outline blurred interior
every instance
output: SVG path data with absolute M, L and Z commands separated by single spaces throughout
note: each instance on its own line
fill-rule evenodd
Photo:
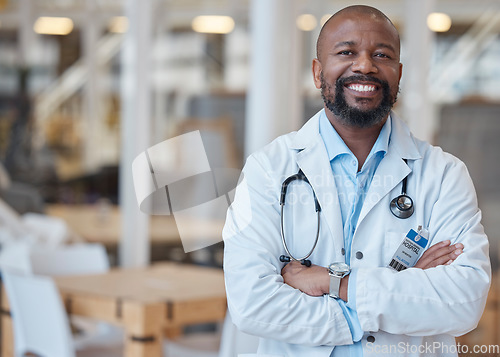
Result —
M 151 146 L 184 133 L 200 129 L 211 167 L 241 169 L 247 156 L 279 135 L 297 129 L 322 107 L 322 99 L 311 78 L 311 62 L 315 55 L 315 43 L 324 17 L 354 2 L 341 0 L 276 0 L 160 0 L 154 1 L 112 0 L 0 0 L 0 198 L 19 216 L 35 213 L 64 219 L 69 233 L 63 243 L 82 242 L 100 243 L 105 246 L 111 266 L 134 267 L 167 261 L 218 268 L 222 267 L 222 242 L 186 253 L 172 216 L 149 216 L 139 211 L 131 180 L 131 165 L 135 157 Z M 403 73 L 401 90 L 395 110 L 408 123 L 415 134 L 457 156 L 466 163 L 474 182 L 483 216 L 483 223 L 490 240 L 490 254 L 494 277 L 486 311 L 477 330 L 461 338 L 467 344 L 500 344 L 500 325 L 497 306 L 500 242 L 500 169 L 495 166 L 500 150 L 500 5 L 497 0 L 367 0 L 362 3 L 377 7 L 391 18 L 401 34 Z M 194 19 L 201 15 L 230 16 L 229 28 L 211 34 L 195 27 Z M 60 25 L 64 34 L 47 34 L 42 19 L 51 25 L 64 18 L 70 21 Z M 0 244 L 9 239 L 3 229 L 10 218 L 0 216 Z M 447 15 L 431 23 L 434 13 Z

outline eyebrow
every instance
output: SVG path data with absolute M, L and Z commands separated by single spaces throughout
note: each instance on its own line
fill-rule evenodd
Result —
M 338 42 L 334 47 L 334 49 L 345 46 L 355 46 L 356 44 L 356 42 L 352 41 L 341 41 L 343 42 Z M 386 43 L 379 43 L 374 47 L 381 48 L 386 48 L 394 52 L 396 52 L 395 48 L 391 45 Z
M 354 41 L 341 41 L 343 42 L 338 42 L 334 47 L 334 49 L 345 46 L 352 46 L 356 44 Z
M 375 46 L 377 47 L 386 48 L 395 52 L 396 52 L 395 48 L 392 45 L 384 43 L 380 43 Z

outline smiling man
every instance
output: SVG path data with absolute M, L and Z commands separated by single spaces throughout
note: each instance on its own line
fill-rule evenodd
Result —
M 488 253 L 488 242 L 483 229 L 474 189 L 466 168 L 460 160 L 414 137 L 406 126 L 391 110 L 397 98 L 402 71 L 399 34 L 390 20 L 377 9 L 366 6 L 350 6 L 333 15 L 321 30 L 317 44 L 317 57 L 312 64 L 313 79 L 324 100 L 324 107 L 297 132 L 280 137 L 248 159 L 244 169 L 247 191 L 238 190 L 224 228 L 225 254 L 224 265 L 229 310 L 235 324 L 243 331 L 260 336 L 259 353 L 278 356 L 458 356 L 454 338 L 476 327 L 484 307 L 491 275 Z M 285 204 L 281 186 L 293 177 L 304 177 L 287 185 L 294 197 Z M 312 247 L 310 266 L 292 258 L 306 256 Z M 316 213 L 313 197 L 317 197 Z
M 313 62 L 313 70 L 316 87 L 321 89 L 326 108 L 346 125 L 361 127 L 368 127 L 381 123 L 385 120 L 396 100 L 399 83 L 402 73 L 402 66 L 399 62 L 400 53 L 399 36 L 396 30 L 388 19 L 380 13 L 371 24 L 363 21 L 362 13 L 369 15 L 367 8 L 352 7 L 338 13 L 327 22 L 323 28 L 317 43 L 317 57 Z M 377 42 L 382 36 L 386 36 L 382 42 Z M 325 75 L 329 81 L 334 76 L 334 82 L 327 82 Z M 345 22 L 345 16 L 353 15 Z M 373 24 L 377 24 L 377 29 L 373 30 Z M 349 101 L 345 98 L 349 94 Z

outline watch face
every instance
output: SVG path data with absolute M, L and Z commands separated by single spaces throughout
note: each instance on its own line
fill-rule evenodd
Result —
M 333 273 L 336 274 L 343 275 L 350 272 L 350 268 L 347 264 L 340 262 L 336 262 L 338 263 L 333 263 L 329 266 L 329 270 Z

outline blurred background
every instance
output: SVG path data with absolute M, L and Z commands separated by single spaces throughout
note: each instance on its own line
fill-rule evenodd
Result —
M 79 240 L 105 244 L 112 265 L 137 266 L 165 260 L 188 262 L 219 267 L 222 263 L 222 245 L 218 244 L 187 254 L 183 249 L 171 217 L 149 217 L 138 210 L 131 179 L 131 160 L 149 147 L 179 134 L 198 129 L 203 131 L 211 166 L 241 168 L 247 156 L 279 135 L 297 129 L 322 107 L 322 100 L 312 81 L 311 62 L 315 55 L 315 43 L 321 26 L 331 14 L 355 2 L 336 0 L 0 0 L 0 197 L 17 215 L 33 212 L 62 219 Z M 496 0 L 376 0 L 360 2 L 380 9 L 391 18 L 401 34 L 403 75 L 396 112 L 407 121 L 416 136 L 442 147 L 465 161 L 474 181 L 483 215 L 483 222 L 491 243 L 491 260 L 495 271 L 499 268 L 500 238 L 500 170 L 497 166 L 500 154 L 500 2 Z

